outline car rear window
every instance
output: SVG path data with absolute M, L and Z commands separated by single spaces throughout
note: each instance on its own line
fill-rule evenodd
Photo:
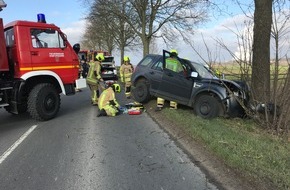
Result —
M 140 64 L 140 65 L 145 66 L 147 66 L 152 62 L 153 58 L 151 57 L 145 57 Z

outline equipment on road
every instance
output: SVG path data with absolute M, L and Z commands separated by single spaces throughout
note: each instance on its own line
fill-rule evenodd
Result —
M 124 114 L 135 115 L 139 115 L 144 112 L 146 111 L 143 105 L 143 104 L 137 102 L 133 102 L 131 103 L 125 104 L 124 106 L 120 106 L 119 111 Z
M 39 13 L 38 18 L 38 22 L 26 21 L 19 20 L 9 23 L 4 28 L 2 18 L 0 18 L 0 108 L 5 108 L 9 113 L 18 114 L 28 111 L 32 118 L 39 120 L 48 120 L 54 118 L 58 113 L 60 106 L 60 93 L 67 95 L 71 95 L 75 94 L 75 87 L 77 83 L 79 68 L 79 62 L 77 54 L 80 49 L 80 45 L 76 44 L 72 47 L 68 41 L 66 36 L 55 24 L 46 24 L 45 15 Z M 7 5 L 1 0 L 0 3 L 0 9 L 4 8 Z M 81 85 L 76 88 L 84 88 Z

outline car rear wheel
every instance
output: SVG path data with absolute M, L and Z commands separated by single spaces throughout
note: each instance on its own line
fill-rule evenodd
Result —
M 149 101 L 151 96 L 150 97 L 149 87 L 149 83 L 145 80 L 138 80 L 136 84 L 134 89 L 132 89 L 132 93 L 134 98 L 137 102 L 144 103 L 148 102 Z
M 216 117 L 220 115 L 221 114 L 222 106 L 220 102 L 214 97 L 210 95 L 200 95 L 196 100 L 194 106 L 194 111 L 196 114 L 197 115 L 203 118 L 208 119 Z

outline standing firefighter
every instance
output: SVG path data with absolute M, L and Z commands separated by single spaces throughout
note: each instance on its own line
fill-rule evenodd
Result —
M 112 85 L 102 92 L 100 96 L 98 104 L 99 104 L 99 112 L 97 116 L 99 117 L 102 116 L 114 116 L 118 115 L 120 106 L 116 99 L 115 94 L 115 92 L 120 93 L 121 89 L 120 85 L 118 84 L 112 84 Z
M 173 71 L 178 73 L 183 71 L 183 68 L 181 64 L 177 58 L 178 54 L 176 50 L 171 50 L 170 53 L 170 57 L 166 58 L 165 62 L 166 66 L 166 68 Z M 157 106 L 156 111 L 160 111 L 163 107 L 164 105 L 164 101 L 166 101 L 162 98 L 157 97 Z M 177 103 L 174 101 L 170 101 L 170 108 L 173 109 L 177 109 Z
M 94 62 L 92 59 L 88 66 L 90 66 L 86 80 L 87 83 L 91 91 L 91 97 L 92 105 L 96 105 L 98 104 L 99 92 L 99 82 L 102 82 L 103 80 L 101 77 L 101 62 L 105 59 L 103 54 L 97 54 L 95 58 L 96 58 Z
M 131 92 L 131 77 L 134 69 L 131 63 L 130 62 L 130 58 L 128 56 L 124 56 L 123 62 L 124 61 L 120 68 L 120 72 L 121 82 L 125 83 L 125 94 L 127 98 L 130 98 Z

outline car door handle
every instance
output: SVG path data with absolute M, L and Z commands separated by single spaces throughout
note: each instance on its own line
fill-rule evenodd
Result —
M 173 77 L 173 74 L 171 73 L 167 73 L 167 76 L 172 77 Z
M 154 74 L 154 72 L 152 71 L 149 72 L 150 74 Z

